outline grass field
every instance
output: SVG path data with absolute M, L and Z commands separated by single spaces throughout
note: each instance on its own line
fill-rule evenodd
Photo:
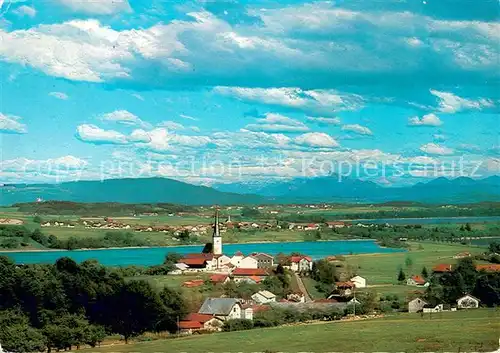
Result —
M 430 271 L 433 266 L 439 263 L 455 263 L 456 261 L 453 256 L 461 252 L 467 251 L 472 254 L 484 252 L 484 248 L 464 245 L 431 243 L 428 242 L 412 243 L 409 252 L 380 254 L 366 254 L 362 255 L 346 256 L 347 262 L 358 274 L 366 278 L 369 285 L 378 284 L 397 284 L 397 273 L 401 266 L 408 276 L 415 274 L 419 274 L 424 266 Z M 411 259 L 412 266 L 406 266 L 407 258 Z
M 112 345 L 94 349 L 79 350 L 86 353 L 93 352 L 103 353 L 126 352 L 156 353 L 161 352 L 183 352 L 190 353 L 213 352 L 324 352 L 431 352 L 493 351 L 498 348 L 498 341 L 500 334 L 500 311 L 493 309 L 479 309 L 470 311 L 448 312 L 421 317 L 420 314 L 401 314 L 383 318 L 358 321 L 310 324 L 207 335 L 186 337 L 125 345 Z

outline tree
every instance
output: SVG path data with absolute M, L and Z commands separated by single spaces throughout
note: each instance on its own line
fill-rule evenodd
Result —
M 33 222 L 39 224 L 41 224 L 43 222 L 41 217 L 37 215 L 33 217 Z
M 413 259 L 409 256 L 407 255 L 405 258 L 405 265 L 409 272 L 411 273 L 412 271 L 413 263 Z
M 213 243 L 209 242 L 210 243 L 206 243 L 202 251 L 202 253 L 206 253 L 208 254 L 213 252 Z
M 424 279 L 427 279 L 428 277 L 428 271 L 425 266 L 422 269 L 421 274 Z
M 190 235 L 189 230 L 185 229 L 183 230 L 182 230 L 178 236 L 179 240 L 181 240 L 183 242 L 189 242 L 190 239 Z
M 471 232 L 469 231 L 473 231 L 472 230 L 470 223 L 466 223 L 465 228 L 465 230 Z
M 23 353 L 27 352 L 44 351 L 46 347 L 46 339 L 40 331 L 29 326 L 29 319 L 19 311 L 15 310 L 4 310 L 0 312 L 0 341 L 3 347 L 6 351 Z
M 259 218 L 261 214 L 259 210 L 254 208 L 246 207 L 244 207 L 241 211 L 241 216 L 247 218 Z
M 317 281 L 329 285 L 339 280 L 338 279 L 336 268 L 334 264 L 324 259 L 314 262 L 311 272 L 311 277 Z
M 145 281 L 138 281 L 134 280 L 124 284 L 116 293 L 108 298 L 105 308 L 106 312 L 105 320 L 107 325 L 113 331 L 123 335 L 126 343 L 128 343 L 129 338 L 139 335 L 149 330 L 155 331 L 159 328 L 159 324 L 164 320 L 163 316 L 165 313 L 165 307 L 158 293 L 154 291 L 149 283 Z
M 402 268 L 400 268 L 399 271 L 397 279 L 400 283 L 404 282 L 406 278 L 406 276 Z

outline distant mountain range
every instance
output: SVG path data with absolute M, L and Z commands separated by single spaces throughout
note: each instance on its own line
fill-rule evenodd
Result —
M 412 186 L 404 187 L 384 187 L 373 182 L 343 178 L 340 182 L 337 176 L 314 178 L 299 178 L 288 181 L 268 184 L 245 183 L 213 185 L 217 190 L 228 192 L 246 192 L 260 195 L 277 200 L 292 202 L 302 201 L 309 202 L 376 202 L 399 201 L 409 201 L 429 203 L 462 203 L 486 201 L 500 201 L 500 176 L 493 176 L 483 179 L 474 179 L 463 177 L 452 179 L 441 177 L 426 183 L 418 183 Z
M 58 184 L 17 184 L 5 185 L 0 188 L 0 205 L 8 205 L 24 202 L 32 202 L 37 199 L 83 202 L 157 203 L 161 202 L 192 205 L 233 204 L 295 203 L 324 202 L 372 202 L 407 201 L 429 203 L 465 203 L 485 201 L 500 201 L 500 176 L 494 176 L 478 180 L 464 177 L 453 179 L 439 178 L 426 183 L 419 183 L 409 187 L 393 188 L 384 187 L 372 182 L 353 179 L 344 179 L 340 181 L 334 176 L 308 179 L 300 178 L 288 181 L 263 184 L 251 183 L 220 184 L 213 187 L 199 186 L 165 178 L 119 179 L 112 179 L 101 181 L 89 181 L 69 182 Z

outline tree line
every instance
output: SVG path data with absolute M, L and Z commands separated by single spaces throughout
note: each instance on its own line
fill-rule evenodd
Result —
M 7 257 L 0 257 L 0 342 L 7 351 L 22 352 L 64 350 L 86 344 L 94 347 L 100 343 L 107 334 L 121 334 L 126 341 L 147 331 L 157 332 L 162 331 L 176 332 L 177 327 L 176 323 L 179 317 L 183 317 L 187 312 L 185 304 L 180 293 L 167 287 L 157 292 L 147 281 L 127 280 L 117 271 L 107 268 L 92 260 L 86 261 L 79 264 L 69 258 L 61 258 L 54 264 L 16 265 Z

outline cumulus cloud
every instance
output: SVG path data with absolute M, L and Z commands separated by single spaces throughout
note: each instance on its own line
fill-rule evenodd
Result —
M 314 133 L 309 133 L 303 134 L 295 138 L 294 141 L 296 144 L 314 147 L 318 147 L 331 148 L 339 146 L 338 142 L 329 135 L 325 133 L 312 132 Z
M 466 110 L 481 110 L 485 108 L 491 108 L 495 106 L 492 100 L 481 98 L 477 100 L 467 99 L 457 96 L 450 92 L 443 92 L 431 89 L 431 94 L 437 97 L 439 101 L 439 111 L 447 113 L 454 113 Z
M 76 137 L 84 142 L 96 144 L 129 144 L 129 139 L 123 134 L 113 130 L 105 130 L 98 127 L 94 125 L 88 124 L 84 124 L 77 127 Z
M 62 100 L 67 100 L 69 98 L 68 95 L 62 92 L 58 92 L 54 91 L 55 92 L 50 92 L 49 95 L 55 98 Z
M 30 6 L 25 5 L 21 5 L 21 6 L 14 10 L 13 12 L 17 15 L 22 17 L 25 16 L 32 18 L 34 18 L 35 17 L 37 12 L 35 8 Z
M 332 113 L 334 111 L 359 109 L 363 104 L 363 98 L 358 95 L 343 93 L 333 90 L 305 90 L 295 87 L 263 88 L 231 87 L 218 86 L 214 88 L 214 92 L 224 95 L 230 96 L 244 101 L 261 103 L 274 106 L 278 106 L 301 110 L 308 112 Z
M 265 118 L 257 119 L 255 124 L 248 124 L 244 129 L 252 131 L 273 132 L 302 132 L 310 130 L 305 124 L 299 121 L 285 116 L 280 114 L 272 113 L 267 113 Z
M 439 126 L 443 124 L 439 117 L 432 113 L 425 115 L 421 118 L 417 117 L 418 116 L 409 118 L 408 123 L 409 126 Z
M 446 140 L 447 139 L 446 135 L 442 134 L 434 134 L 433 137 L 435 141 L 441 142 Z
M 22 134 L 27 133 L 27 130 L 26 125 L 20 122 L 21 118 L 17 116 L 11 115 L 6 115 L 2 113 L 0 113 L 0 133 L 18 134 Z
M 55 0 L 59 3 L 69 9 L 76 12 L 92 15 L 110 15 L 121 12 L 130 12 L 131 10 L 128 0 Z
M 307 117 L 307 121 L 308 121 L 319 124 L 320 125 L 338 125 L 341 123 L 340 118 L 336 117 L 332 118 L 324 117 L 314 117 L 309 116 Z
M 143 121 L 136 115 L 126 110 L 115 110 L 115 111 L 108 113 L 103 114 L 98 117 L 104 121 L 114 122 L 130 126 L 142 126 L 146 127 L 150 125 Z
M 172 121 L 164 121 L 157 125 L 160 127 L 164 127 L 170 130 L 184 130 L 187 128 L 183 125 Z
M 453 149 L 434 143 L 428 143 L 422 146 L 421 145 L 420 150 L 426 153 L 433 155 L 450 155 L 454 153 Z
M 373 135 L 372 131 L 367 127 L 359 125 L 360 124 L 350 124 L 342 126 L 342 130 L 352 132 L 361 135 Z

